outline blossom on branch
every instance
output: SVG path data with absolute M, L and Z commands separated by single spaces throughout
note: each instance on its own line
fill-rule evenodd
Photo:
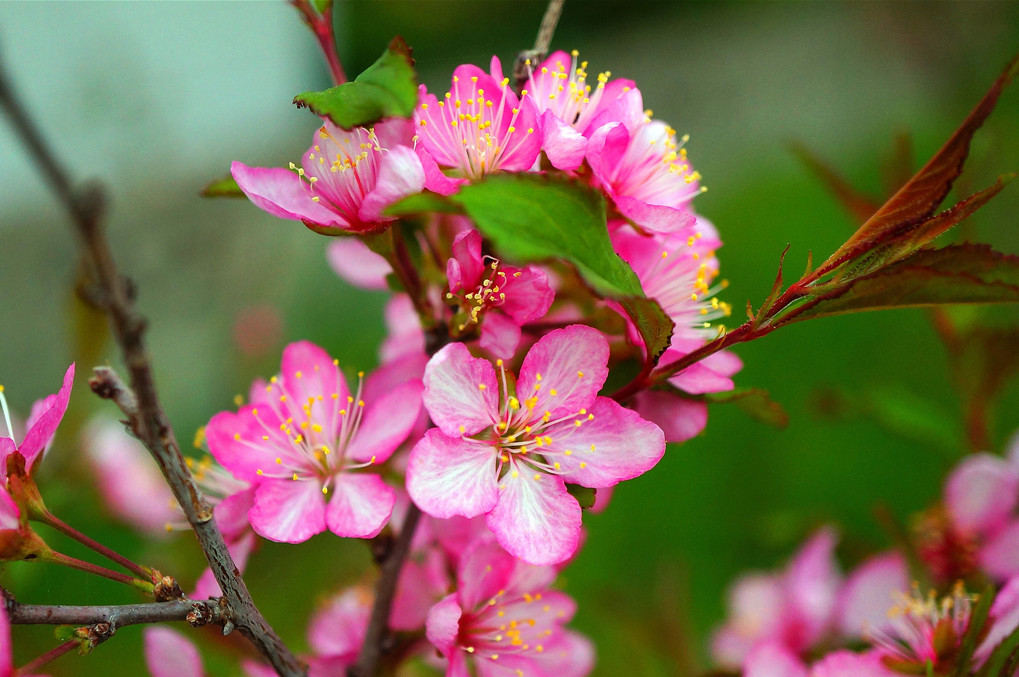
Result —
M 210 453 L 234 476 L 255 485 L 254 502 L 247 515 L 256 533 L 272 540 L 297 543 L 327 529 L 340 536 L 370 538 L 379 533 L 391 515 L 395 493 L 378 474 L 359 471 L 386 460 L 409 434 L 420 412 L 421 382 L 412 379 L 382 393 L 360 374 L 357 390 L 351 392 L 337 363 L 324 350 L 308 342 L 296 342 L 284 349 L 280 375 L 264 387 L 265 397 L 234 412 L 222 412 L 213 417 L 205 430 Z
M 412 499 L 423 511 L 437 517 L 486 515 L 487 523 L 505 550 L 535 565 L 563 562 L 575 552 L 580 538 L 581 508 L 567 489 L 566 482 L 593 488 L 609 487 L 650 470 L 664 454 L 665 442 L 661 429 L 608 398 L 596 396 L 608 374 L 608 344 L 603 335 L 588 326 L 574 325 L 548 333 L 530 348 L 515 380 L 500 359 L 495 367 L 486 360 L 472 357 L 464 344 L 450 344 L 435 354 L 425 370 L 424 404 L 437 428 L 430 430 L 412 451 L 407 472 L 407 487 Z
M 256 206 L 278 217 L 302 221 L 311 229 L 328 234 L 375 232 L 384 228 L 393 220 L 382 215 L 384 209 L 401 198 L 420 192 L 425 184 L 424 168 L 411 146 L 409 120 L 393 119 L 379 123 L 370 129 L 361 128 L 345 131 L 326 120 L 315 133 L 312 146 L 303 156 L 300 168 L 292 163 L 290 169 L 250 167 L 235 161 L 231 169 L 234 178 L 241 189 Z

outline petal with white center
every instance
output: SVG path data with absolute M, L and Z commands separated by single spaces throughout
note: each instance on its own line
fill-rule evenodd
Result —
M 395 501 L 395 491 L 377 475 L 344 473 L 334 477 L 330 490 L 331 496 L 326 509 L 326 521 L 328 529 L 340 537 L 371 538 L 378 534 L 389 520 Z
M 322 226 L 334 228 L 341 230 L 349 228 L 350 224 L 337 214 L 311 199 L 311 195 L 299 176 L 292 171 L 284 168 L 268 168 L 250 167 L 236 161 L 231 164 L 231 172 L 238 185 L 253 204 L 263 210 L 277 217 L 294 220 L 306 220 Z
M 321 483 L 314 480 L 297 480 L 282 479 L 267 481 L 256 488 L 254 505 L 249 512 L 249 519 L 254 530 L 263 537 L 277 542 L 300 543 L 325 530 L 326 526 L 325 515 L 326 511 L 325 498 L 321 490 Z
M 461 343 L 454 343 L 444 347 L 432 357 L 425 369 L 423 401 L 434 423 L 446 434 L 452 436 L 475 434 L 497 422 L 499 393 L 494 367 L 486 360 L 472 357 L 466 346 Z
M 498 502 L 485 519 L 501 545 L 511 554 L 535 565 L 556 564 L 567 560 L 575 553 L 580 537 L 581 509 L 575 498 L 569 494 L 563 482 L 559 478 L 535 471 L 522 463 L 516 463 L 500 481 Z
M 607 365 L 609 354 L 608 342 L 602 334 L 593 328 L 582 325 L 572 325 L 548 333 L 532 346 L 523 361 L 517 385 L 517 396 L 521 403 L 535 410 L 539 416 L 546 411 L 550 411 L 553 418 L 574 413 L 591 405 L 602 386 L 608 373 Z
M 203 677 L 204 672 L 200 656 L 194 644 L 178 632 L 165 627 L 151 627 L 144 630 L 144 639 L 146 664 L 152 677 Z
M 494 507 L 498 499 L 497 478 L 497 451 L 494 447 L 444 435 L 441 431 L 432 428 L 414 447 L 409 458 L 407 472 L 407 489 L 413 501 L 425 512 L 434 517 L 447 518 L 457 515 L 471 517 L 486 513 Z

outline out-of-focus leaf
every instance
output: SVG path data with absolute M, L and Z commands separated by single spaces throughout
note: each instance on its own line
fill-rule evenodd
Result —
M 704 396 L 705 401 L 712 403 L 734 403 L 742 410 L 757 420 L 778 428 L 785 428 L 789 422 L 789 417 L 783 406 L 771 398 L 768 391 L 760 388 L 745 388 L 723 393 L 712 393 Z
M 863 397 L 862 408 L 882 426 L 892 432 L 905 438 L 943 451 L 948 458 L 956 458 L 960 447 L 961 433 L 957 421 L 957 417 L 945 412 L 935 403 L 901 386 L 891 385 L 868 390 Z
M 921 251 L 889 267 L 845 283 L 834 290 L 811 298 L 778 318 L 774 323 L 775 327 L 792 322 L 832 315 L 889 308 L 918 307 L 957 303 L 998 303 L 1019 301 L 1019 257 L 999 253 L 984 245 L 963 244 L 932 250 Z
M 606 203 L 600 193 L 575 181 L 559 177 L 533 174 L 496 174 L 482 181 L 466 185 L 449 199 L 463 206 L 479 229 L 508 260 L 524 263 L 562 259 L 572 264 L 592 289 L 602 297 L 619 300 L 634 321 L 644 341 L 649 359 L 653 364 L 668 346 L 673 326 L 656 301 L 646 298 L 636 274 L 613 250 L 606 227 Z
M 428 191 L 424 191 L 401 199 L 386 208 L 383 213 L 385 216 L 396 217 L 401 217 L 430 212 L 447 213 L 463 213 L 463 209 L 446 197 Z
M 860 221 L 867 221 L 877 210 L 880 206 L 868 196 L 856 190 L 844 177 L 837 173 L 834 169 L 802 143 L 794 140 L 790 145 L 791 150 L 802 163 L 820 179 L 842 205 L 852 216 Z
M 567 483 L 566 487 L 570 495 L 575 498 L 582 509 L 589 509 L 594 506 L 596 498 L 596 490 L 591 488 L 586 487 L 579 485 Z
M 324 14 L 331 9 L 333 4 L 333 0 L 312 0 L 312 3 L 316 11 L 320 14 Z
M 988 618 L 995 595 L 994 586 L 988 586 L 981 594 L 970 615 L 969 624 L 961 640 L 956 667 L 951 677 L 964 677 L 972 672 L 970 663 L 978 642 L 984 634 L 984 626 Z
M 294 102 L 299 107 L 307 107 L 321 117 L 327 117 L 336 125 L 347 130 L 359 126 L 369 126 L 381 119 L 389 117 L 411 118 L 417 102 L 417 82 L 410 49 L 399 36 L 391 41 L 386 52 L 371 66 L 352 81 L 323 91 L 302 93 L 295 97 Z
M 1001 93 L 1019 70 L 1019 57 L 1012 60 L 987 93 L 946 143 L 919 172 L 894 195 L 869 219 L 818 269 L 819 273 L 830 272 L 851 258 L 907 231 L 926 221 L 934 212 L 947 195 L 961 171 L 968 155 L 970 143 L 975 133 L 993 109 Z
M 201 192 L 201 196 L 213 198 L 221 197 L 244 198 L 245 196 L 234 179 L 231 174 L 210 182 Z

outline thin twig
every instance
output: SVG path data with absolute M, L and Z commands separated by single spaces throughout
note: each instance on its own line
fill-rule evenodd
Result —
M 528 64 L 540 62 L 547 56 L 555 30 L 560 18 L 565 0 L 550 0 L 542 19 L 533 49 L 521 51 L 517 56 L 513 70 L 515 88 L 518 93 L 522 90 L 529 77 Z
M 8 615 L 12 624 L 31 625 L 72 625 L 81 626 L 107 623 L 116 628 L 131 625 L 170 622 L 186 622 L 194 627 L 199 627 L 210 623 L 223 625 L 228 619 L 226 609 L 215 600 L 205 601 L 183 600 L 137 604 L 101 606 L 39 605 L 20 603 L 8 598 L 6 602 Z
M 320 15 L 309 0 L 291 0 L 291 4 L 301 12 L 303 20 L 315 36 L 336 85 L 344 84 L 347 80 L 344 70 L 339 57 L 334 33 L 332 15 L 332 3 L 328 4 Z
M 195 483 L 181 453 L 172 428 L 159 400 L 143 335 L 147 321 L 134 309 L 132 287 L 118 272 L 102 228 L 104 212 L 104 194 L 100 186 L 94 184 L 82 190 L 75 190 L 69 177 L 13 92 L 0 67 L 0 104 L 9 114 L 16 130 L 39 164 L 45 179 L 67 210 L 81 238 L 85 254 L 92 268 L 99 296 L 128 370 L 131 387 L 125 386 L 111 370 L 99 370 L 93 388 L 120 404 L 132 432 L 152 454 L 196 535 L 229 607 L 230 620 L 269 661 L 280 675 L 291 676 L 303 675 L 304 671 L 294 654 L 286 647 L 255 606 L 249 592 L 212 516 L 212 510 Z

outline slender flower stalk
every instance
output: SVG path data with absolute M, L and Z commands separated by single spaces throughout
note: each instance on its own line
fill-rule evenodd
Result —
M 153 582 L 146 580 L 142 580 L 81 560 L 63 554 L 52 550 L 46 549 L 39 554 L 39 559 L 95 575 L 138 588 L 148 593 L 153 591 Z
M 69 652 L 76 649 L 80 646 L 80 641 L 76 639 L 72 639 L 65 642 L 18 668 L 15 674 L 28 676 L 32 674 L 38 669 Z
M 153 574 L 152 570 L 137 564 L 75 529 L 48 511 L 36 517 L 40 521 L 75 540 L 110 560 L 122 566 L 142 580 L 149 580 Z

